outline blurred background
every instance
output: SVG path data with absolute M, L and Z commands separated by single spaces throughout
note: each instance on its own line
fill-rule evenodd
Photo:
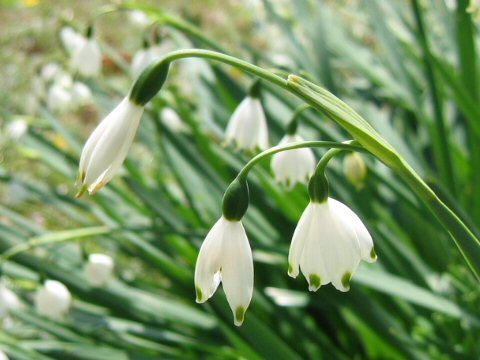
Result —
M 219 290 L 206 304 L 196 305 L 193 278 L 195 262 L 202 240 L 220 215 L 223 191 L 254 153 L 236 151 L 233 146 L 224 146 L 223 133 L 229 118 L 255 79 L 233 68 L 203 60 L 187 59 L 176 62 L 162 91 L 148 105 L 133 146 L 119 175 L 95 196 L 76 199 L 75 181 L 82 144 L 101 119 L 125 96 L 145 63 L 176 49 L 196 47 L 225 52 L 277 72 L 299 74 L 324 87 L 353 107 L 387 139 L 477 235 L 480 224 L 480 135 L 478 33 L 480 6 L 476 0 L 371 0 L 315 1 L 311 0 L 145 1 L 140 2 L 0 0 L 0 324 L 0 349 L 14 359 L 479 359 L 480 287 L 446 232 L 402 181 L 372 157 L 362 153 L 359 166 L 346 166 L 342 155 L 332 161 L 328 171 L 332 196 L 348 205 L 361 217 L 373 236 L 378 262 L 360 265 L 348 293 L 339 293 L 330 284 L 311 294 L 304 279 L 287 277 L 287 254 L 294 228 L 309 199 L 304 183 L 290 189 L 274 181 L 268 159 L 255 167 L 249 178 L 251 201 L 244 223 L 253 249 L 255 272 L 255 294 L 242 327 L 235 327 L 223 291 Z M 299 102 L 294 96 L 263 82 L 262 97 L 272 147 L 280 141 Z M 349 135 L 323 114 L 307 111 L 302 114 L 298 132 L 307 140 L 347 140 Z M 55 318 L 38 310 L 38 295 L 46 279 L 60 281 L 71 295 L 71 307 Z M 84 75 L 73 63 L 75 41 L 83 39 L 91 24 L 102 56 L 99 73 Z M 101 286 L 92 282 L 85 270 L 90 254 L 107 254 L 114 262 L 113 276 Z M 166 108 L 175 110 L 175 120 L 165 115 Z

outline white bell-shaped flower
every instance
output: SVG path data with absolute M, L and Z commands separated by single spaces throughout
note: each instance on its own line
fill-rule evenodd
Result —
M 72 54 L 71 61 L 71 68 L 75 71 L 86 77 L 94 77 L 99 75 L 101 70 L 102 60 L 102 56 L 99 45 L 95 39 L 92 37 L 86 39 L 82 45 L 75 49 Z
M 2 284 L 0 282 L 0 320 L 1 320 L 7 316 L 10 309 L 16 309 L 20 307 L 20 302 L 16 294 L 11 290 L 7 288 Z
M 8 356 L 2 351 L 0 349 L 0 360 L 9 360 Z
M 59 74 L 63 72 L 59 64 L 51 62 L 42 66 L 41 70 L 40 71 L 40 78 L 45 82 L 53 81 L 58 75 Z
M 131 24 L 135 27 L 139 29 L 144 29 L 149 26 L 151 22 L 147 14 L 144 12 L 140 10 L 132 10 L 128 12 L 128 19 Z
M 96 287 L 100 287 L 105 285 L 111 280 L 113 272 L 114 266 L 113 260 L 110 256 L 102 254 L 90 254 L 87 262 L 84 269 L 84 274 L 87 281 L 91 286 Z
M 53 280 L 46 280 L 43 286 L 38 289 L 35 295 L 34 301 L 36 310 L 38 314 L 55 320 L 60 320 L 67 314 L 71 305 L 71 295 L 68 289 L 61 282 Z
M 69 89 L 59 84 L 55 83 L 48 89 L 47 99 L 47 103 L 48 107 L 51 111 L 58 112 L 65 112 L 71 109 L 72 105 L 73 105 L 72 100 L 72 95 Z
M 348 291 L 350 278 L 358 266 L 360 261 L 374 262 L 376 258 L 372 239 L 368 231 L 360 219 L 352 210 L 342 203 L 329 197 L 327 200 L 321 203 L 311 202 L 304 211 L 294 232 L 288 259 L 289 267 L 288 272 L 290 276 L 296 277 L 300 269 L 308 282 L 310 291 L 316 291 L 322 286 L 331 282 L 339 291 Z
M 196 301 L 201 304 L 213 295 L 221 281 L 230 307 L 233 313 L 235 325 L 240 326 L 243 322 L 245 313 L 251 301 L 253 290 L 253 259 L 248 239 L 241 221 L 230 221 L 222 216 L 215 224 L 207 235 L 200 249 L 196 264 L 195 275 Z
M 174 109 L 167 107 L 162 109 L 161 114 L 161 119 L 163 124 L 171 131 L 175 133 L 189 132 L 187 127 L 178 114 Z
M 69 54 L 73 54 L 78 49 L 83 46 L 86 40 L 84 36 L 77 32 L 72 28 L 68 26 L 64 26 L 60 31 L 60 39 L 62 44 Z
M 121 166 L 126 157 L 137 131 L 144 107 L 136 104 L 126 97 L 122 101 L 113 111 L 104 118 L 92 133 L 85 144 L 81 156 L 79 166 L 79 175 L 78 179 L 82 187 L 77 196 L 80 196 L 86 189 L 92 195 L 112 179 L 116 172 Z
M 298 182 L 306 182 L 314 171 L 316 164 L 315 156 L 310 148 L 300 148 L 277 153 L 272 156 L 271 165 L 272 170 L 277 181 L 285 184 L 287 187 L 292 188 Z M 304 140 L 299 134 L 288 134 L 283 137 L 278 146 L 286 145 L 290 143 L 299 142 Z
M 82 106 L 87 104 L 91 102 L 92 100 L 92 93 L 89 87 L 85 84 L 77 81 L 73 83 L 71 90 L 72 101 L 74 106 Z
M 264 149 L 268 148 L 268 132 L 266 118 L 260 101 L 257 97 L 247 96 L 238 106 L 232 115 L 227 126 L 225 135 L 227 143 L 235 143 L 238 149 L 253 150 L 257 148 L 260 149 Z

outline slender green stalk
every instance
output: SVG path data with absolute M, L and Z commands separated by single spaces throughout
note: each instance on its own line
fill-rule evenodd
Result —
M 432 55 L 428 43 L 421 11 L 418 0 L 412 0 L 414 16 L 418 30 L 420 43 L 423 51 L 424 65 L 426 73 L 428 86 L 430 91 L 434 114 L 435 124 L 434 131 L 437 135 L 432 143 L 434 147 L 435 160 L 441 177 L 450 191 L 455 195 L 455 185 L 452 162 L 448 144 L 447 130 L 444 119 L 442 99 L 437 84 L 435 74 L 433 70 L 434 65 L 432 59 Z
M 347 150 L 358 151 L 366 151 L 363 147 L 350 143 L 343 143 L 328 141 L 306 141 L 302 142 L 291 143 L 287 145 L 277 146 L 273 147 L 262 152 L 258 154 L 247 163 L 242 169 L 236 177 L 240 180 L 246 180 L 249 172 L 257 163 L 265 158 L 277 153 L 290 150 L 302 148 L 323 148 L 327 147 L 330 148 Z
M 456 12 L 456 36 L 458 47 L 459 70 L 462 83 L 466 90 L 478 104 L 478 95 L 477 70 L 474 25 L 471 14 L 466 11 L 469 4 L 469 0 L 458 0 Z M 480 168 L 478 165 L 480 162 L 480 147 L 478 135 L 472 128 L 467 131 L 470 151 L 470 176 L 472 185 L 480 184 Z M 480 223 L 480 188 L 477 186 L 471 186 L 472 195 L 470 201 L 469 208 L 472 214 L 472 218 L 478 223 Z

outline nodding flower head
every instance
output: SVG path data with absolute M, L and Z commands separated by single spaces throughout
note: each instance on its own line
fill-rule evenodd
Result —
M 307 182 L 314 170 L 316 164 L 315 157 L 312 150 L 309 148 L 299 148 L 278 153 L 272 156 L 271 165 L 272 170 L 277 181 L 285 184 L 288 188 L 292 188 L 298 182 Z M 278 145 L 285 145 L 291 143 L 303 141 L 303 138 L 297 134 L 289 134 L 284 136 Z
M 222 216 L 215 224 L 207 235 L 200 249 L 195 270 L 195 285 L 197 302 L 202 303 L 209 299 L 214 293 L 221 281 L 229 304 L 234 316 L 235 325 L 240 326 L 243 322 L 245 313 L 251 301 L 253 290 L 253 259 L 248 239 L 241 221 L 229 220 Z
M 35 307 L 38 314 L 56 320 L 62 319 L 67 313 L 71 304 L 71 295 L 68 289 L 61 282 L 53 280 L 46 280 L 43 286 L 38 289 L 35 295 Z
M 227 126 L 225 135 L 227 144 L 234 143 L 238 149 L 251 150 L 268 148 L 268 133 L 266 119 L 260 100 L 258 98 L 249 95 L 240 103 L 232 115 Z
M 85 264 L 84 273 L 87 281 L 91 286 L 96 287 L 100 287 L 104 286 L 111 280 L 113 272 L 114 266 L 113 260 L 110 256 L 102 254 L 90 254 L 88 258 L 88 262 Z
M 376 258 L 372 239 L 368 231 L 360 219 L 352 210 L 342 203 L 332 198 L 328 198 L 322 202 L 311 202 L 304 211 L 295 230 L 290 248 L 288 260 L 289 266 L 288 272 L 290 276 L 296 277 L 300 269 L 308 282 L 310 291 L 316 291 L 322 286 L 331 282 L 339 291 L 348 291 L 350 279 L 361 261 L 374 262 Z
M 126 97 L 111 113 L 104 118 L 90 136 L 84 146 L 80 159 L 78 181 L 82 187 L 76 196 L 81 196 L 86 189 L 91 195 L 100 189 L 111 180 L 124 161 L 137 131 L 144 107 L 135 103 Z
M 86 38 L 82 43 L 76 45 L 76 48 L 73 50 L 71 58 L 71 68 L 75 71 L 86 77 L 94 77 L 99 75 L 101 70 L 102 60 L 102 55 L 98 44 L 94 37 Z

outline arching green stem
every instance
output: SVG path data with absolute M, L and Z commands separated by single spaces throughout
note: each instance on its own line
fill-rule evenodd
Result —
M 237 176 L 238 179 L 245 181 L 247 177 L 249 172 L 257 163 L 265 158 L 277 153 L 290 150 L 302 148 L 335 148 L 329 151 L 340 149 L 350 150 L 357 151 L 366 151 L 362 146 L 356 145 L 351 142 L 347 143 L 343 143 L 328 141 L 303 141 L 280 146 L 276 146 L 266 150 L 258 154 L 249 161 L 242 169 Z

